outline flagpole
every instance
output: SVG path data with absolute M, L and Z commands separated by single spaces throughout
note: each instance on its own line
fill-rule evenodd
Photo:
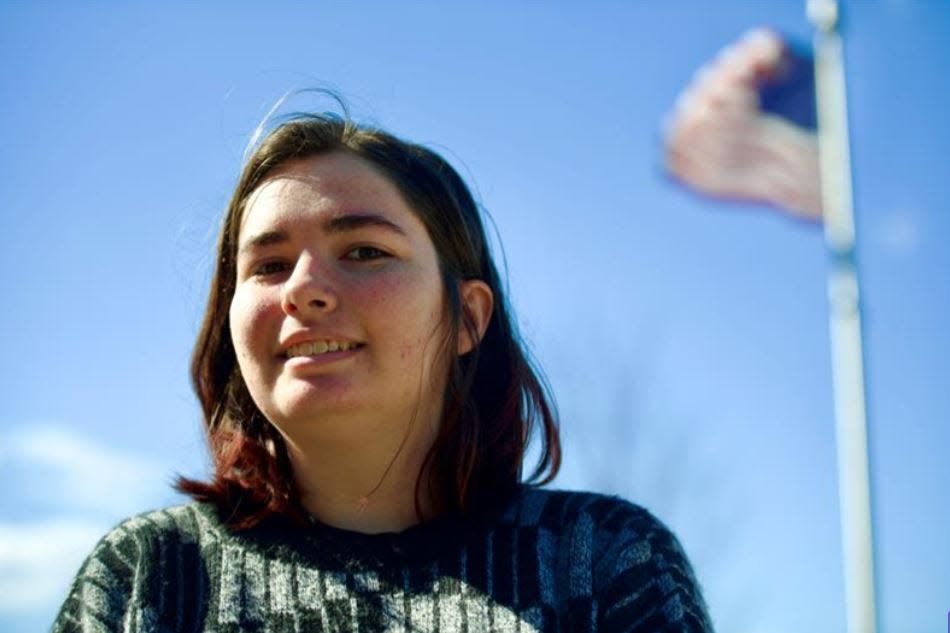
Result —
M 839 10 L 837 0 L 807 0 L 807 13 L 816 30 L 814 39 L 820 173 L 825 239 L 831 262 L 828 284 L 838 464 L 840 518 L 843 552 L 847 626 L 848 633 L 876 633 L 875 590 L 867 433 L 859 289 L 855 255 L 855 238 L 846 97 L 841 38 L 838 29 Z

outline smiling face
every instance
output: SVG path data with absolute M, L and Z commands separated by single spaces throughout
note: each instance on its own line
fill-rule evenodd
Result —
M 423 224 L 390 181 L 365 160 L 340 151 L 286 163 L 269 175 L 248 199 L 239 234 L 236 284 L 229 315 L 232 341 L 246 386 L 259 409 L 287 438 L 349 434 L 352 440 L 364 438 L 366 432 L 385 431 L 404 432 L 391 422 L 417 417 L 435 423 L 440 412 L 448 363 L 444 347 L 447 319 L 438 255 Z

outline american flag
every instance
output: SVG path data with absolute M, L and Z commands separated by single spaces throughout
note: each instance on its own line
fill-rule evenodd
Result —
M 687 187 L 699 193 L 716 198 L 765 204 L 807 220 L 820 220 L 822 215 L 817 144 L 814 69 L 810 53 L 790 44 L 776 32 L 768 29 L 754 29 L 720 51 L 712 61 L 702 67 L 679 97 L 664 126 L 664 162 L 669 173 Z

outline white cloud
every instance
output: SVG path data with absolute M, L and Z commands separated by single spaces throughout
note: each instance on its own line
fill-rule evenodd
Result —
M 98 539 L 120 519 L 169 502 L 172 498 L 168 483 L 171 469 L 151 458 L 106 446 L 64 427 L 47 425 L 16 429 L 0 433 L 0 493 L 8 507 L 17 509 L 19 516 L 0 520 L 0 615 L 41 615 L 51 622 L 73 576 Z
M 72 577 L 108 526 L 94 522 L 74 519 L 57 518 L 49 520 L 14 524 L 8 523 L 0 524 L 0 613 L 20 614 L 58 604 L 63 598 Z
M 45 502 L 56 507 L 67 508 L 85 513 L 97 512 L 113 516 L 141 510 L 167 496 L 169 470 L 153 459 L 107 447 L 62 427 L 46 426 L 21 430 L 10 434 L 3 443 L 8 447 L 0 457 L 0 466 L 14 465 L 28 475 L 34 493 L 40 490 L 47 495 Z M 38 487 L 34 485 L 37 481 L 49 484 Z

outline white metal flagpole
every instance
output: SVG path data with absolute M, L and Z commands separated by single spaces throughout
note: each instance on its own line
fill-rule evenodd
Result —
M 841 37 L 838 31 L 839 7 L 836 0 L 807 0 L 807 15 L 816 28 L 814 42 L 819 154 L 825 239 L 831 255 L 831 267 L 828 284 L 838 463 L 840 517 L 843 549 L 847 626 L 848 633 L 876 633 L 875 592 L 867 433 L 858 275 L 855 258 L 855 237 L 846 97 Z

